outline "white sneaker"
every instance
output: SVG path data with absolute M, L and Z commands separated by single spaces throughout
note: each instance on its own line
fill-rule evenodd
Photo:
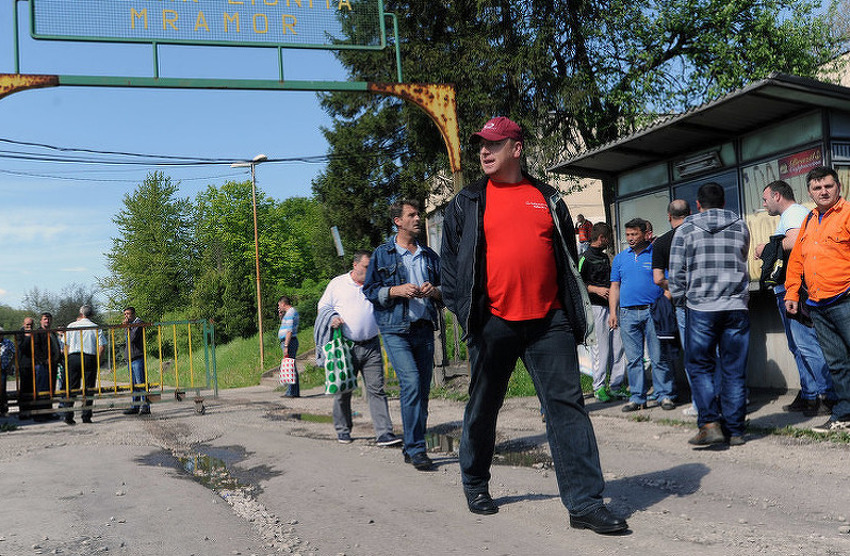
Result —
M 693 404 L 690 405 L 682 410 L 683 415 L 696 417 L 698 416 L 698 412 L 696 408 Z
M 830 420 L 822 425 L 813 427 L 810 429 L 814 432 L 823 433 L 838 432 L 842 432 L 846 433 L 850 432 L 850 421 Z

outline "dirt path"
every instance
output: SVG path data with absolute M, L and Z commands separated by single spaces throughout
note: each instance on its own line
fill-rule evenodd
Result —
M 476 516 L 465 510 L 455 452 L 431 450 L 438 469 L 424 474 L 403 463 L 400 450 L 374 446 L 366 403 L 355 398 L 355 444 L 338 445 L 331 424 L 294 419 L 292 415 L 330 415 L 330 400 L 318 393 L 291 400 L 263 386 L 224 392 L 219 400 L 208 400 L 208 415 L 196 416 L 188 404 L 155 404 L 153 419 L 124 417 L 117 412 L 96 412 L 94 425 L 28 424 L 0 435 L 0 482 L 3 494 L 0 522 L 0 555 L 48 554 L 211 555 L 252 554 L 388 555 L 492 554 L 507 555 L 616 554 L 783 555 L 850 554 L 850 487 L 846 478 L 850 464 L 849 445 L 752 434 L 745 446 L 720 451 L 692 450 L 685 441 L 695 430 L 679 412 L 654 409 L 628 418 L 615 406 L 589 405 L 598 439 L 611 507 L 629 518 L 630 533 L 609 538 L 567 528 L 567 515 L 559 499 L 553 473 L 544 466 L 494 466 L 491 492 L 501 508 L 497 516 Z M 544 428 L 534 399 L 509 399 L 500 418 L 500 451 L 546 454 Z M 428 423 L 447 450 L 459 427 L 463 409 L 460 403 L 434 399 Z M 810 423 L 777 410 L 789 399 L 757 398 L 750 419 L 754 428 Z M 210 487 L 187 478 L 186 468 L 206 468 L 210 463 L 227 466 L 203 474 Z M 389 404 L 399 430 L 398 401 Z

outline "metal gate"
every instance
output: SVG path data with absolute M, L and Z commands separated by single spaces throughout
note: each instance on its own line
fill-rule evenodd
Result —
M 205 412 L 204 395 L 218 396 L 213 324 L 204 319 L 108 326 L 78 327 L 9 331 L 0 331 L 0 364 L 2 371 L 0 378 L 0 413 L 7 414 L 10 408 L 17 406 L 20 419 L 80 410 L 79 401 L 95 410 L 129 408 L 134 404 L 133 397 L 143 397 L 152 403 L 170 401 L 183 402 L 190 393 L 193 397 L 195 410 L 199 415 Z M 141 328 L 143 350 L 140 358 L 134 354 L 134 359 L 142 361 L 142 381 L 134 381 L 127 349 L 133 328 Z

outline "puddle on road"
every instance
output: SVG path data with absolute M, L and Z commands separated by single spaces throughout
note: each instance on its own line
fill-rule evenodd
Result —
M 251 487 L 251 485 L 243 483 L 233 476 L 227 467 L 245 458 L 245 450 L 240 447 L 217 447 L 201 446 L 199 451 L 186 456 L 177 456 L 166 450 L 151 453 L 137 461 L 146 465 L 171 468 L 184 473 L 200 484 L 213 490 L 231 490 L 242 487 Z
M 333 424 L 333 417 L 330 415 L 307 413 L 287 413 L 276 411 L 265 413 L 264 417 L 274 421 L 297 421 L 328 424 Z
M 497 445 L 492 464 L 540 468 L 551 468 L 552 460 L 547 452 L 537 447 L 529 448 L 516 443 L 498 446 Z M 426 438 L 427 451 L 442 453 L 456 453 L 460 443 L 459 437 L 445 434 L 427 433 Z
M 306 413 L 293 413 L 286 416 L 286 419 L 293 420 L 317 423 L 333 423 L 333 417 L 329 415 L 325 415 Z
M 234 477 L 230 474 L 224 461 L 207 455 L 198 453 L 190 457 L 183 457 L 178 459 L 184 471 L 192 476 L 192 478 L 204 486 L 216 490 L 232 490 L 248 485 L 243 485 Z

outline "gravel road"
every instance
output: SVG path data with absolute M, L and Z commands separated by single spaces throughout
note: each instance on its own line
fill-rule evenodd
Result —
M 824 419 L 782 413 L 779 408 L 793 396 L 754 395 L 748 444 L 728 450 L 691 450 L 686 439 L 695 432 L 692 418 L 658 408 L 627 415 L 617 405 L 588 404 L 598 439 L 610 507 L 629 518 L 630 532 L 609 538 L 570 529 L 547 458 L 544 429 L 535 399 L 508 399 L 500 417 L 498 450 L 507 464 L 494 466 L 491 491 L 501 510 L 494 516 L 476 516 L 465 510 L 456 453 L 463 403 L 433 400 L 429 420 L 436 471 L 422 473 L 403 463 L 400 449 L 375 446 L 365 401 L 355 398 L 355 443 L 340 446 L 327 419 L 332 404 L 317 390 L 299 399 L 286 398 L 269 386 L 223 391 L 218 399 L 207 399 L 207 415 L 196 415 L 191 401 L 154 404 L 152 417 L 123 416 L 119 411 L 96 411 L 93 424 L 34 423 L 0 418 L 17 429 L 0 433 L 0 482 L 3 494 L 0 515 L 0 556 L 41 554 L 198 555 L 477 555 L 649 554 L 658 555 L 850 555 L 850 445 L 768 434 L 770 427 L 805 427 Z M 389 403 L 399 433 L 398 400 Z

